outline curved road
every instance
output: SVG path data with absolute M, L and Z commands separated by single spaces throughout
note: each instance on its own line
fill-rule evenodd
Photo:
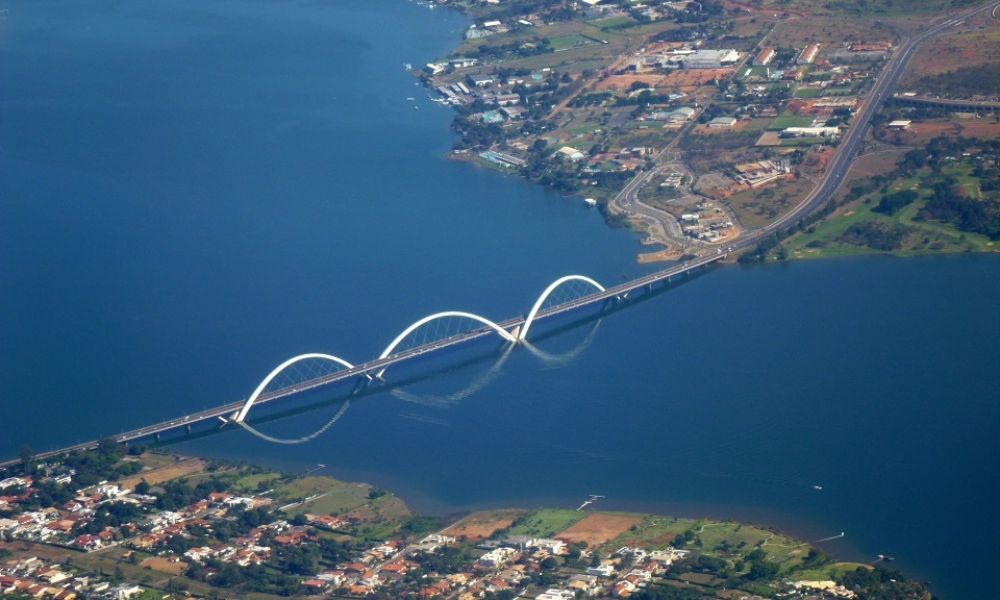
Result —
M 996 0 L 992 0 L 986 4 L 933 26 L 903 43 L 877 78 L 875 85 L 857 112 L 829 167 L 813 190 L 796 206 L 772 223 L 747 235 L 726 248 L 725 252 L 747 249 L 757 244 L 769 235 L 786 230 L 813 213 L 828 202 L 844 180 L 871 126 L 871 119 L 888 96 L 912 58 L 917 48 L 923 41 L 980 13 L 1000 7 Z M 654 210 L 638 202 L 638 191 L 658 171 L 654 169 L 635 176 L 612 201 L 616 208 L 648 220 L 656 220 L 666 232 L 673 217 L 665 220 Z

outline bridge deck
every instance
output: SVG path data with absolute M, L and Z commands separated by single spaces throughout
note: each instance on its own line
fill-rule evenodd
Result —
M 262 394 L 254 405 L 264 404 L 354 377 L 367 376 L 393 365 L 495 333 L 491 328 L 483 326 L 460 334 L 411 348 L 380 359 L 376 359 L 292 386 Z M 678 265 L 563 303 L 540 310 L 534 319 L 544 319 L 625 295 L 632 291 L 687 273 L 715 262 L 727 256 L 722 253 Z M 121 433 L 110 438 L 122 443 L 158 435 L 176 429 L 188 427 L 219 417 L 227 418 L 241 408 L 245 401 L 240 400 Z M 36 458 L 43 459 L 73 451 L 95 448 L 100 440 L 92 440 L 55 450 L 37 454 Z M 519 316 L 496 323 L 510 332 L 525 323 L 526 316 Z M 0 468 L 12 466 L 21 461 L 17 459 L 0 462 Z

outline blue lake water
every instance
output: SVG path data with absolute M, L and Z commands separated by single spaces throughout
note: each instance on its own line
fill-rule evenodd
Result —
M 498 319 L 526 312 L 540 289 L 561 274 L 579 272 L 609 283 L 649 270 L 634 264 L 637 236 L 605 227 L 597 212 L 519 181 L 442 158 L 450 146 L 450 112 L 432 103 L 402 68 L 445 54 L 467 24 L 456 14 L 398 1 L 272 2 L 245 0 L 159 3 L 0 1 L 0 127 L 0 453 L 13 456 L 24 442 L 41 451 L 243 397 L 280 360 L 303 351 L 330 352 L 356 362 L 373 357 L 405 325 L 437 309 L 471 310 Z M 711 270 L 658 296 L 538 342 L 541 351 L 572 355 L 561 363 L 517 349 L 500 364 L 495 341 L 388 372 L 390 382 L 434 374 L 394 393 L 381 389 L 355 400 L 333 428 L 306 445 L 273 445 L 239 430 L 182 444 L 187 451 L 262 460 L 300 470 L 322 462 L 331 474 L 390 486 L 419 509 L 441 512 L 497 505 L 574 505 L 590 492 L 609 496 L 604 506 L 743 518 L 776 525 L 814 540 L 846 530 L 847 537 L 824 548 L 851 559 L 891 553 L 908 573 L 930 580 L 944 599 L 988 597 L 980 582 L 1000 560 L 1000 489 L 1000 261 L 994 255 L 901 260 L 878 258 Z M 335 405 L 258 426 L 271 435 L 301 436 L 337 413 Z M 447 396 L 481 381 L 485 385 L 462 400 Z M 566 320 L 534 330 L 543 337 Z

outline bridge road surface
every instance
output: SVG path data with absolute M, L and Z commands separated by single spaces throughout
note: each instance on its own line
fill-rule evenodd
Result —
M 826 203 L 842 182 L 857 152 L 859 145 L 869 130 L 872 116 L 896 83 L 921 42 L 986 10 L 995 10 L 1000 4 L 993 0 L 962 15 L 947 20 L 912 38 L 903 44 L 880 75 L 869 97 L 862 106 L 823 179 L 802 202 L 776 221 L 727 248 L 727 253 L 721 253 L 672 267 L 539 312 L 536 319 L 549 317 L 628 293 L 633 290 L 681 275 L 726 257 L 728 252 L 746 248 L 775 232 L 788 228 Z M 490 334 L 493 330 L 484 327 L 378 359 L 288 388 L 261 395 L 257 403 L 265 403 L 358 375 L 365 375 L 388 366 Z M 244 402 L 239 401 L 126 432 L 110 437 L 117 442 L 126 442 L 157 435 L 175 429 L 187 427 L 213 418 L 226 417 L 240 408 Z M 60 449 L 37 454 L 36 458 L 43 460 L 63 453 L 97 447 L 99 440 L 92 440 Z M 524 323 L 524 316 L 497 323 L 503 328 L 509 330 Z M 19 464 L 18 458 L 0 462 L 0 469 Z
M 380 359 L 376 359 L 292 386 L 262 394 L 253 405 L 266 404 L 299 393 L 358 376 L 368 376 L 389 366 L 482 337 L 497 334 L 492 328 L 485 326 L 402 351 Z M 681 264 L 586 295 L 579 298 L 540 310 L 535 316 L 535 320 L 551 317 L 614 298 L 627 296 L 629 292 L 680 276 L 725 258 L 726 254 L 718 253 Z M 107 437 L 115 442 L 122 443 L 155 436 L 172 430 L 185 428 L 217 418 L 227 419 L 242 407 L 246 400 L 240 400 Z M 36 454 L 34 458 L 42 460 L 73 451 L 96 448 L 101 440 L 92 440 L 59 449 Z M 509 332 L 524 324 L 527 319 L 524 315 L 496 323 Z M 20 463 L 19 458 L 0 462 L 0 470 Z

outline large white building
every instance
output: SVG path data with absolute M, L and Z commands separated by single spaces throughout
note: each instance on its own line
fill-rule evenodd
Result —
M 733 49 L 699 49 L 681 59 L 684 69 L 717 68 L 734 64 L 740 60 L 740 53 Z

